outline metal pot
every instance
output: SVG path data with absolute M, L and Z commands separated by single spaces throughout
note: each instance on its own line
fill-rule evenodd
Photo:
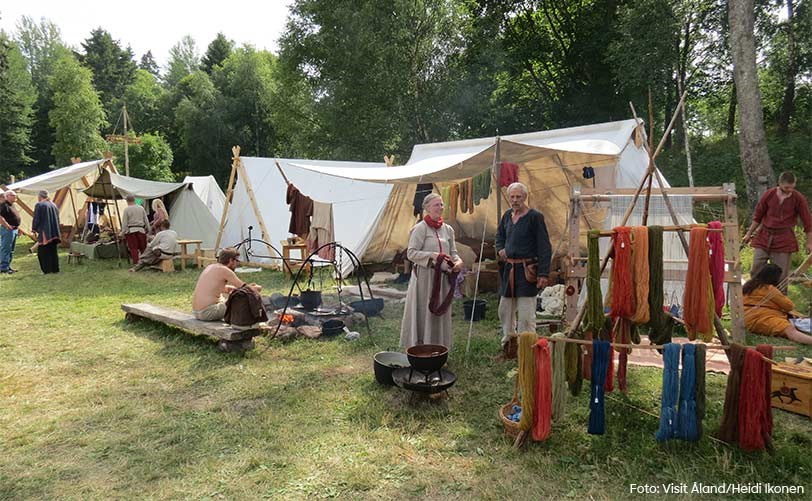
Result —
M 309 290 L 302 291 L 299 299 L 302 307 L 307 310 L 313 310 L 319 307 L 322 303 L 322 292 L 308 289 Z
M 448 348 L 442 345 L 427 344 L 413 346 L 407 349 L 407 355 L 409 363 L 414 369 L 424 373 L 434 372 L 442 368 L 446 362 L 448 357 Z
M 398 369 L 409 367 L 409 362 L 407 357 L 401 352 L 383 351 L 375 354 L 373 360 L 375 378 L 378 383 L 382 385 L 391 386 L 395 384 L 393 380 L 393 372 Z
M 332 319 L 325 321 L 322 325 L 322 337 L 331 337 L 335 336 L 339 334 L 344 330 L 345 324 L 342 320 L 338 319 Z

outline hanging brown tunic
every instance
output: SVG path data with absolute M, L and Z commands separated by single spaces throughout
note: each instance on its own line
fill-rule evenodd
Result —
M 408 289 L 401 329 L 400 346 L 406 348 L 419 344 L 440 344 L 452 348 L 453 338 L 451 318 L 451 307 L 443 316 L 436 316 L 429 311 L 429 301 L 433 284 L 434 258 L 437 252 L 442 252 L 450 256 L 455 260 L 459 259 L 455 243 L 453 228 L 445 223 L 436 232 L 422 220 L 412 228 L 407 249 L 407 257 L 414 264 Z M 443 274 L 440 290 L 440 298 L 445 297 L 451 287 Z

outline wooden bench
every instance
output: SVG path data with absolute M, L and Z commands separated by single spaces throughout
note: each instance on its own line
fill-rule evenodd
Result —
M 166 324 L 194 334 L 207 336 L 218 341 L 217 346 L 222 351 L 230 352 L 234 351 L 241 352 L 254 348 L 253 338 L 261 333 L 260 329 L 239 330 L 223 322 L 209 322 L 198 320 L 190 313 L 145 303 L 122 304 L 121 308 L 125 313 L 125 320 L 133 322 L 143 319 L 148 319 Z

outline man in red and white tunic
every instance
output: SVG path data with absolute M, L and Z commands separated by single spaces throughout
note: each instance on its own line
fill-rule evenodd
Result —
M 782 268 L 781 289 L 785 294 L 788 288 L 783 281 L 788 276 L 791 266 L 791 255 L 800 249 L 793 229 L 800 218 L 806 234 L 806 242 L 805 249 L 807 254 L 812 254 L 812 218 L 807 200 L 804 195 L 795 190 L 796 178 L 791 172 L 783 172 L 779 177 L 778 186 L 767 190 L 762 196 L 753 214 L 753 221 L 742 239 L 744 244 L 750 243 L 754 249 L 753 262 L 750 276 L 755 276 L 768 261 Z

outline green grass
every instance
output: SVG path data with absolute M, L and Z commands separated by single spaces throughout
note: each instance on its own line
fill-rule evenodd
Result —
M 497 408 L 511 397 L 513 385 L 506 375 L 515 363 L 494 361 L 498 346 L 495 299 L 489 296 L 488 318 L 475 326 L 469 358 L 464 357 L 467 323 L 462 321 L 461 304 L 454 304 L 455 345 L 449 363 L 460 379 L 447 400 L 410 402 L 402 390 L 377 386 L 372 375 L 372 356 L 376 351 L 397 346 L 402 306 L 387 304 L 383 319 L 371 319 L 372 334 L 359 341 L 259 341 L 257 349 L 243 356 L 219 353 L 210 341 L 149 322 L 124 323 L 120 303 L 144 301 L 185 309 L 198 272 L 130 274 L 114 260 L 65 266 L 59 276 L 41 276 L 34 256 L 27 255 L 22 241 L 14 262 L 20 273 L 0 278 L 3 326 L 0 339 L 0 499 L 43 498 L 91 499 L 110 498 L 268 498 L 281 499 L 330 498 L 532 499 L 545 498 L 629 498 L 629 484 L 752 482 L 803 485 L 810 492 L 812 425 L 807 418 L 775 410 L 775 453 L 746 453 L 706 438 L 695 444 L 675 442 L 660 445 L 653 439 L 659 421 L 644 412 L 659 413 L 661 374 L 657 369 L 629 367 L 629 395 L 613 394 L 606 402 L 607 435 L 587 435 L 588 394 L 569 400 L 565 418 L 554 426 L 550 440 L 515 451 L 497 419 Z M 722 410 L 725 378 L 709 374 L 706 431 L 716 432 Z M 271 291 L 287 292 L 288 286 L 277 273 L 264 272 L 249 276 Z

